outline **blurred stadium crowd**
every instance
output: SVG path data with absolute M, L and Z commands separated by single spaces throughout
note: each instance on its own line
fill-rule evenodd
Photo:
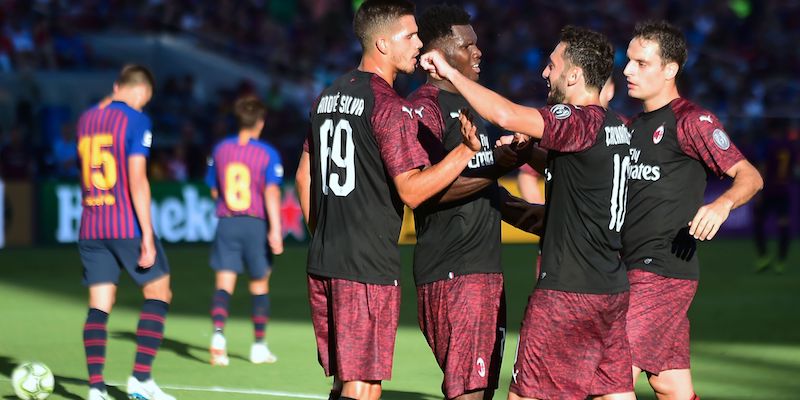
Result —
M 270 107 L 264 138 L 279 148 L 291 174 L 307 129 L 307 112 L 317 92 L 335 77 L 357 65 L 360 50 L 351 30 L 352 13 L 358 2 L 344 0 L 4 0 L 0 2 L 0 74 L 41 70 L 95 71 L 120 67 L 95 55 L 83 35 L 103 33 L 169 34 L 189 38 L 198 46 L 255 67 L 269 75 L 273 83 L 267 92 L 259 93 L 249 81 L 231 82 L 230 88 L 209 94 L 197 90 L 195 76 L 157 76 L 158 88 L 147 113 L 152 117 L 157 138 L 150 172 L 153 179 L 182 181 L 201 178 L 205 171 L 205 158 L 216 140 L 232 132 L 231 106 L 237 95 L 255 91 Z M 781 129 L 770 134 L 797 139 L 800 95 L 800 0 L 599 0 L 594 2 L 521 0 L 473 0 L 462 2 L 473 17 L 483 55 L 481 81 L 519 103 L 541 104 L 547 92 L 540 73 L 562 26 L 574 23 L 608 34 L 616 46 L 615 80 L 618 88 L 612 107 L 629 116 L 639 112 L 639 105 L 627 99 L 622 68 L 627 60 L 624 52 L 635 22 L 652 18 L 664 18 L 682 27 L 690 44 L 690 58 L 679 84 L 683 95 L 714 111 L 724 120 L 734 140 L 757 157 L 760 139 L 766 130 Z M 29 81 L 31 96 L 15 99 L 13 123 L 0 127 L 0 175 L 5 180 L 77 176 L 73 114 L 56 141 L 43 140 L 39 118 L 42 104 L 35 96 L 37 81 Z M 397 81 L 399 93 L 406 94 L 425 79 L 419 74 Z M 416 1 L 419 12 L 436 1 Z

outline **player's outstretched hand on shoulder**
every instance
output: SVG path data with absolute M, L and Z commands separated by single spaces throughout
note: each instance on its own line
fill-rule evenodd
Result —
M 149 268 L 153 266 L 155 262 L 156 256 L 156 250 L 153 237 L 143 238 L 141 242 L 140 251 L 140 256 L 138 260 L 138 265 L 143 268 Z
M 437 50 L 433 50 L 424 54 L 420 58 L 420 66 L 435 79 L 443 80 L 450 79 L 450 74 L 455 70 L 445 59 L 441 52 Z
M 477 129 L 472 120 L 472 117 L 467 109 L 462 109 L 459 114 L 459 120 L 461 124 L 462 141 L 468 148 L 474 152 L 481 151 L 481 143 L 477 133 Z
M 284 249 L 283 244 L 283 237 L 281 231 L 270 231 L 268 235 L 268 241 L 271 251 L 273 255 L 278 255 L 282 254 Z
M 690 229 L 688 234 L 699 240 L 711 240 L 716 234 L 729 215 L 732 204 L 721 198 L 700 208 L 689 225 Z

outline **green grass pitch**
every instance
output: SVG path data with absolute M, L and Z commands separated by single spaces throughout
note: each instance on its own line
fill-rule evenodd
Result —
M 274 365 L 251 365 L 247 359 L 253 332 L 249 318 L 250 299 L 243 280 L 233 296 L 226 334 L 232 359 L 229 368 L 211 367 L 206 360 L 212 324 L 208 315 L 213 275 L 207 265 L 208 246 L 166 246 L 173 272 L 174 299 L 167 322 L 166 337 L 154 366 L 155 379 L 180 399 L 325 398 L 329 384 L 317 363 L 305 285 L 305 246 L 290 247 L 277 260 L 271 284 L 273 314 L 266 334 L 271 348 L 281 360 Z M 760 275 L 752 274 L 752 243 L 742 240 L 722 240 L 700 245 L 702 279 L 691 313 L 693 365 L 696 390 L 703 399 L 800 399 L 800 246 L 794 243 L 786 274 L 779 276 L 770 271 Z M 82 326 L 86 311 L 86 290 L 80 285 L 81 266 L 75 246 L 0 250 L 0 399 L 14 399 L 9 377 L 14 366 L 25 359 L 45 362 L 56 374 L 56 399 L 82 399 L 86 394 L 86 374 L 82 344 Z M 410 271 L 412 247 L 404 247 L 403 307 L 394 361 L 393 380 L 384 383 L 384 399 L 440 399 L 441 374 L 417 326 L 415 293 Z M 109 343 L 105 376 L 109 383 L 120 386 L 131 372 L 135 348 L 135 327 L 141 300 L 140 291 L 124 276 L 109 324 Z M 535 246 L 507 245 L 503 252 L 508 300 L 509 331 L 498 398 L 505 400 L 520 320 L 532 283 Z M 636 390 L 641 399 L 654 398 L 642 378 Z M 123 386 L 109 387 L 113 397 L 124 399 Z

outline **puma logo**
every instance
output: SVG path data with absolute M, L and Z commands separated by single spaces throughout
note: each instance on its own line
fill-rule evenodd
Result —
M 412 109 L 408 107 L 402 105 L 401 110 L 409 115 L 409 117 L 413 119 L 413 116 Z
M 422 113 L 424 109 L 424 106 L 422 106 L 417 109 L 415 109 L 413 110 L 415 114 L 416 114 L 421 118 L 423 117 L 423 113 Z
M 458 112 L 450 112 L 450 114 L 449 114 L 451 118 L 456 119 L 459 117 L 460 113 Z
M 709 123 L 713 123 L 713 121 L 711 117 L 711 115 L 702 115 L 699 117 L 699 121 L 704 121 Z

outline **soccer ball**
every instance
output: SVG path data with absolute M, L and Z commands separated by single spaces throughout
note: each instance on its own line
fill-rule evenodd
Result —
M 26 400 L 38 400 L 45 399 L 53 392 L 54 386 L 54 375 L 47 366 L 39 362 L 25 362 L 16 367 L 12 374 L 12 385 L 16 395 L 21 399 Z

